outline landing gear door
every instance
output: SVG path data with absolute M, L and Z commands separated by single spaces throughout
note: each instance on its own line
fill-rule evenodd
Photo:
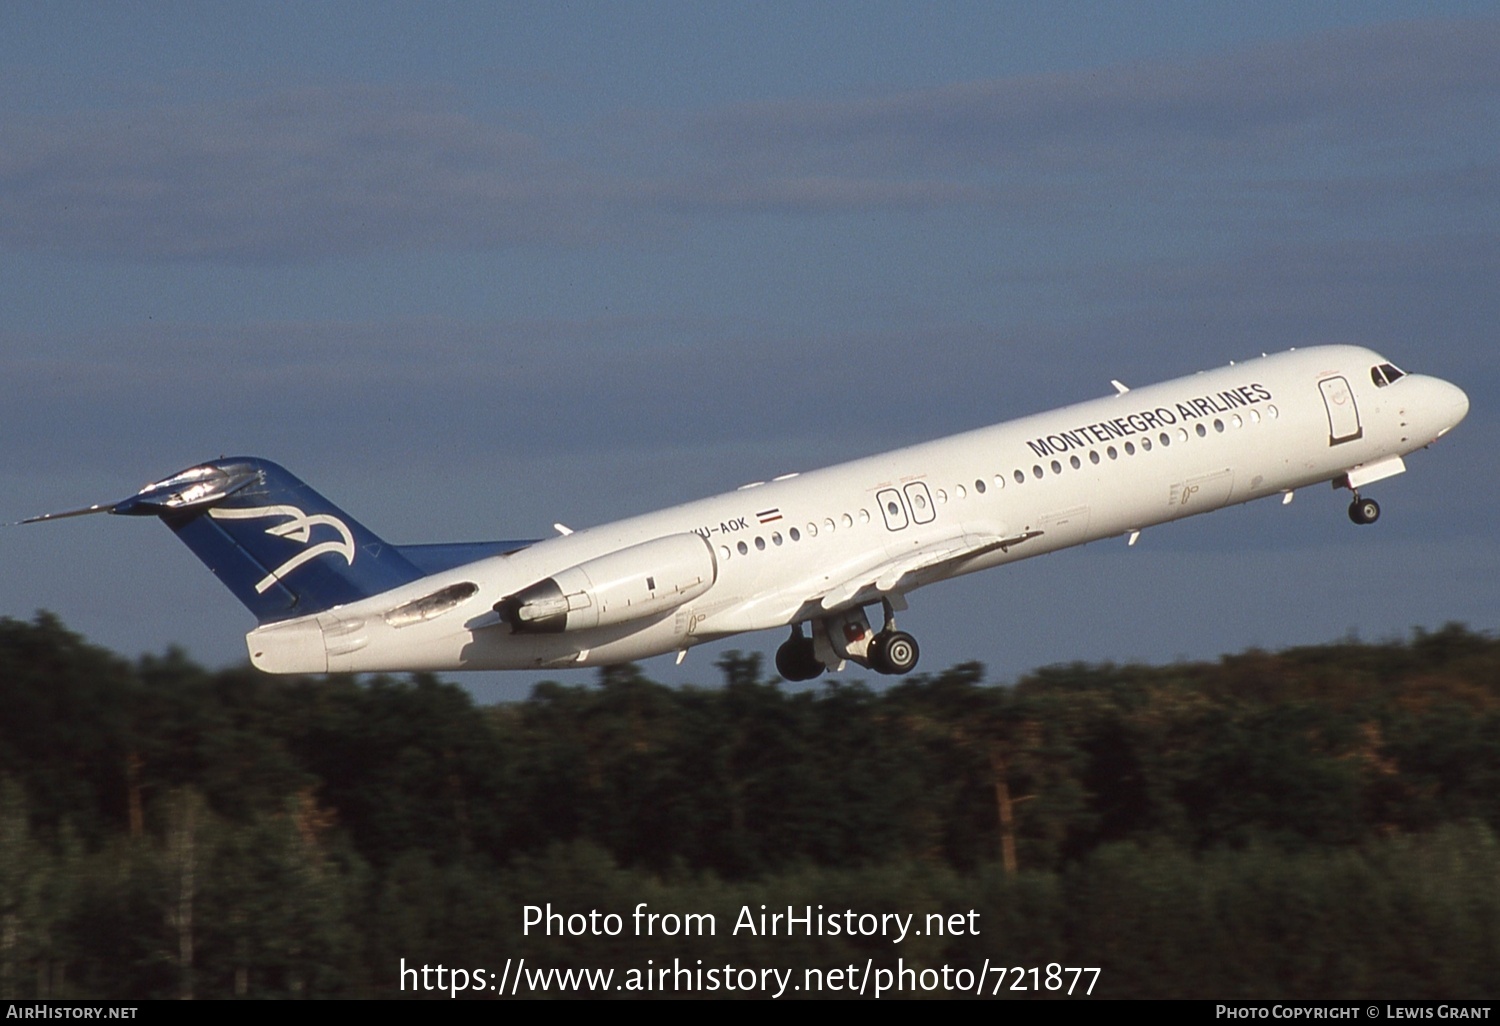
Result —
M 912 520 L 918 524 L 925 524 L 935 519 L 936 513 L 932 498 L 925 482 L 917 481 L 906 485 L 904 491 L 910 505 Z
M 1346 379 L 1340 375 L 1319 381 L 1319 385 L 1326 407 L 1330 428 L 1330 446 L 1362 438 L 1362 430 L 1354 396 Z
M 908 526 L 908 518 L 899 493 L 893 489 L 884 489 L 877 493 L 876 498 L 884 517 L 887 528 L 892 531 L 900 530 Z

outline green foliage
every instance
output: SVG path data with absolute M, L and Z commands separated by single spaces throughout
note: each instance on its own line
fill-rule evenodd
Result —
M 1050 667 L 999 687 L 974 663 L 875 690 L 858 681 L 790 691 L 766 674 L 758 655 L 726 654 L 717 686 L 664 688 L 630 665 L 603 669 L 595 686 L 539 685 L 527 701 L 481 709 L 463 689 L 430 676 L 273 678 L 242 668 L 208 672 L 174 651 L 131 663 L 91 646 L 44 613 L 30 623 L 0 619 L 0 998 L 377 996 L 398 993 L 400 962 L 495 968 L 505 957 L 623 969 L 683 955 L 746 964 L 831 966 L 900 954 L 913 964 L 1101 965 L 1101 993 L 1119 996 L 1490 996 L 1500 980 L 1500 643 L 1455 624 L 1402 641 L 1243 653 L 1209 665 Z M 744 909 L 820 906 L 883 912 L 976 912 L 983 932 L 913 938 L 899 949 L 857 937 L 763 937 L 729 932 Z M 721 927 L 714 937 L 523 935 L 523 909 L 550 903 L 559 910 L 712 914 Z

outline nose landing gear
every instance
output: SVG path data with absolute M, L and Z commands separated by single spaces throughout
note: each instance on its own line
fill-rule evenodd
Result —
M 1377 521 L 1381 511 L 1378 503 L 1372 499 L 1362 498 L 1356 493 L 1348 509 L 1348 515 L 1353 523 L 1361 525 L 1371 524 Z

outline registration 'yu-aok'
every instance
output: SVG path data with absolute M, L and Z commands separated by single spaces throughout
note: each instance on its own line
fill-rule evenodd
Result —
M 775 662 L 783 678 L 805 681 L 849 660 L 883 673 L 906 674 L 918 663 L 918 644 L 894 623 L 910 592 L 934 582 L 1111 536 L 1127 535 L 1172 520 L 1329 481 L 1354 493 L 1348 516 L 1357 524 L 1373 523 L 1381 511 L 1361 490 L 1406 468 L 1402 457 L 1446 435 L 1469 411 L 1466 393 L 1443 380 L 1404 372 L 1368 349 L 1335 345 L 1287 352 L 1140 389 L 1114 382 L 1115 395 L 812 472 L 791 475 L 665 510 L 541 540 L 390 546 L 280 466 L 259 458 L 220 458 L 180 472 L 120 501 L 35 520 L 97 512 L 157 516 L 207 564 L 259 620 L 246 639 L 253 664 L 271 672 L 526 669 L 607 665 L 675 651 L 742 632 L 790 627 Z M 883 622 L 874 629 L 867 611 L 877 608 Z

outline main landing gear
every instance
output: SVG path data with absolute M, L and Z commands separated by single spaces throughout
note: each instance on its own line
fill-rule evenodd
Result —
M 1371 524 L 1377 521 L 1381 511 L 1378 503 L 1374 499 L 1361 498 L 1356 491 L 1355 496 L 1348 509 L 1348 515 L 1352 522 L 1359 525 Z
M 867 657 L 870 667 L 880 673 L 890 675 L 903 675 L 913 671 L 919 658 L 919 648 L 914 637 L 908 633 L 892 629 L 883 630 L 872 638 L 867 651 Z
M 814 640 L 805 636 L 800 625 L 794 625 L 792 636 L 778 648 L 775 657 L 775 664 L 778 674 L 787 682 L 799 682 L 815 679 L 825 671 L 825 665 L 816 656 Z
M 783 679 L 791 682 L 811 680 L 821 675 L 826 668 L 850 660 L 885 675 L 903 675 L 913 671 L 919 659 L 919 646 L 913 636 L 895 628 L 893 608 L 890 601 L 884 601 L 885 621 L 880 632 L 873 631 L 863 609 L 856 609 L 821 618 L 812 622 L 812 637 L 806 637 L 800 624 L 794 626 L 791 637 L 778 648 L 775 658 L 777 671 Z

